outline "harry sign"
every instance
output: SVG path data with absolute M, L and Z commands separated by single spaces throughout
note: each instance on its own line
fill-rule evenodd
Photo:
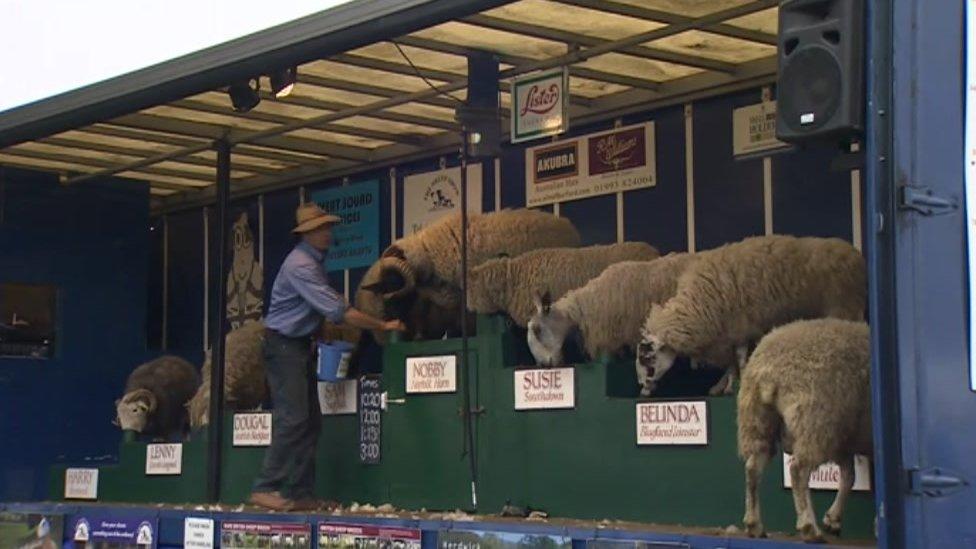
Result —
M 65 473 L 65 480 L 64 495 L 65 499 L 89 499 L 93 500 L 97 499 L 98 477 L 99 470 L 95 468 L 68 468 Z
M 703 401 L 670 401 L 637 403 L 636 408 L 636 432 L 638 445 L 708 445 L 708 425 L 707 402 Z
M 513 80 L 513 103 L 511 122 L 511 142 L 515 143 L 532 139 L 564 133 L 568 128 L 568 69 L 563 67 L 556 69 L 531 75 Z
M 547 369 L 515 370 L 514 378 L 515 410 L 546 409 L 560 409 L 575 408 L 575 381 L 573 368 L 554 368 Z
M 452 393 L 456 391 L 456 355 L 424 357 L 414 357 L 406 359 L 406 393 Z

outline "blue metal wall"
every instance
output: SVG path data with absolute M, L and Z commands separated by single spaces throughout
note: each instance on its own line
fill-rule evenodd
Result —
M 146 359 L 146 295 L 149 254 L 148 186 L 136 182 L 88 183 L 75 187 L 60 186 L 56 176 L 6 169 L 3 179 L 0 226 L 0 281 L 57 285 L 59 290 L 57 355 L 51 360 L 0 359 L 0 439 L 6 446 L 0 453 L 0 499 L 15 500 L 41 499 L 47 495 L 47 470 L 54 461 L 80 462 L 117 453 L 119 430 L 111 424 L 114 414 L 114 401 L 121 393 L 126 375 L 136 365 Z

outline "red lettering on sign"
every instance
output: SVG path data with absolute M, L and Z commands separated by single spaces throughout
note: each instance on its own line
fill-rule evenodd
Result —
M 541 88 L 537 85 L 533 85 L 526 94 L 524 102 L 519 115 L 524 116 L 527 112 L 532 112 L 538 114 L 544 114 L 552 110 L 558 103 L 560 97 L 559 86 L 554 83 L 546 88 Z

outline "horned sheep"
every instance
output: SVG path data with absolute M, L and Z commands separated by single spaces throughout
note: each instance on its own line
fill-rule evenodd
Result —
M 434 338 L 454 333 L 460 328 L 461 248 L 461 217 L 459 213 L 443 217 L 415 234 L 404 237 L 388 247 L 366 273 L 355 295 L 355 308 L 377 317 L 403 320 L 407 326 L 406 339 Z M 474 267 L 492 258 L 503 256 L 516 256 L 531 250 L 548 247 L 577 247 L 580 242 L 579 233 L 568 220 L 534 210 L 521 209 L 469 215 L 467 253 L 469 266 Z M 383 334 L 373 334 L 378 342 L 384 342 Z
M 744 525 L 749 536 L 765 536 L 761 519 L 758 486 L 764 469 L 779 445 L 794 457 L 789 465 L 798 530 L 806 541 L 823 541 L 821 530 L 817 525 L 809 487 L 810 474 L 820 465 L 831 460 L 840 468 L 840 486 L 834 501 L 823 517 L 823 524 L 830 533 L 840 532 L 843 509 L 854 482 L 855 454 L 872 455 L 871 406 L 869 383 L 869 329 L 866 323 L 835 319 L 799 320 L 775 329 L 762 338 L 744 370 L 738 395 L 738 451 L 745 464 L 746 483 Z
M 582 248 L 549 248 L 530 251 L 513 258 L 500 258 L 489 260 L 472 270 L 469 281 L 468 308 L 477 313 L 487 314 L 501 312 L 507 313 L 518 326 L 525 327 L 535 310 L 535 299 L 548 290 L 552 299 L 561 298 L 566 292 L 581 287 L 609 266 L 624 261 L 648 261 L 659 257 L 658 251 L 650 245 L 642 242 L 625 242 L 619 244 L 591 246 Z
M 866 302 L 866 275 L 863 257 L 851 244 L 841 239 L 775 235 L 750 238 L 701 253 L 701 258 L 680 277 L 676 295 L 664 304 L 652 307 L 642 331 L 635 365 L 643 384 L 642 395 L 652 394 L 657 383 L 673 364 L 677 354 L 726 369 L 726 374 L 709 392 L 730 394 L 737 372 L 744 364 L 749 348 L 771 329 L 794 320 L 828 317 L 862 321 Z
M 546 295 L 538 302 L 536 311 L 528 323 L 528 345 L 537 362 L 542 365 L 557 365 L 563 361 L 562 349 L 565 339 L 577 328 L 586 352 L 593 359 L 634 349 L 640 337 L 640 328 L 653 303 L 662 303 L 674 295 L 679 275 L 695 261 L 695 254 L 673 253 L 650 261 L 627 261 L 614 264 L 583 286 L 569 292 L 554 303 Z
M 264 326 L 262 322 L 250 321 L 226 334 L 225 343 L 224 401 L 230 410 L 250 410 L 260 407 L 268 395 L 266 382 L 263 352 Z M 191 427 L 195 429 L 208 424 L 211 384 L 211 354 L 208 349 L 202 370 L 202 383 L 196 393 L 187 405 L 189 411 Z
M 200 377 L 195 367 L 180 357 L 169 355 L 164 355 L 141 365 L 134 369 L 127 378 L 123 397 L 116 401 L 116 417 L 115 422 L 121 429 L 138 432 L 155 437 L 165 437 L 184 432 L 187 424 L 186 410 L 183 406 L 193 395 L 200 384 Z

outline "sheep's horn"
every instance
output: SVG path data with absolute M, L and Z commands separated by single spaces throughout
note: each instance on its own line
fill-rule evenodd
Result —
M 387 285 L 382 289 L 382 294 L 385 299 L 400 297 L 413 291 L 416 285 L 416 275 L 414 269 L 404 260 L 397 257 L 390 256 L 380 259 L 380 276 L 381 280 L 385 278 L 387 272 L 397 273 L 402 280 L 402 286 L 398 287 Z

